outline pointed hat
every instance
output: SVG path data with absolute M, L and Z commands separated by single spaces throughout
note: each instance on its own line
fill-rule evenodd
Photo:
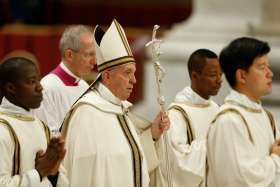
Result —
M 97 25 L 95 28 L 94 32 L 94 36 L 96 47 L 96 54 L 97 68 L 99 73 L 109 68 L 127 63 L 135 63 L 135 60 L 132 53 L 128 42 L 124 31 L 122 27 L 117 21 L 115 18 L 106 32 L 105 32 Z

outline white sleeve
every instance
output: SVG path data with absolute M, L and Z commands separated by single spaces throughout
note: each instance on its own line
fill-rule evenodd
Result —
M 7 187 L 38 187 L 40 183 L 40 177 L 38 173 L 35 169 L 29 170 L 19 175 L 17 175 L 11 176 L 12 172 L 13 165 L 14 145 L 13 141 L 7 129 L 1 124 L 0 125 L 0 154 L 1 152 L 0 161 L 0 186 Z
M 41 183 L 39 174 L 38 173 L 35 169 L 22 173 L 21 175 L 16 175 L 12 176 L 8 175 L 1 175 L 0 178 L 0 186 L 7 187 L 38 187 L 40 184 Z
M 208 177 L 211 182 L 214 181 L 222 186 L 229 186 L 260 187 L 269 186 L 275 178 L 277 167 L 279 167 L 274 160 L 274 155 L 270 155 L 259 157 L 256 148 L 249 138 L 248 129 L 239 115 L 234 113 L 226 113 L 228 114 L 221 115 L 211 127 L 209 131 L 207 144 L 208 152 L 209 174 L 212 175 Z
M 153 170 L 159 166 L 158 152 L 157 146 L 156 148 L 155 143 L 152 138 L 151 128 L 148 128 L 139 135 L 142 147 L 147 161 L 147 164 L 149 172 L 153 171 Z
M 173 179 L 177 186 L 184 186 L 187 184 L 191 186 L 198 186 L 205 177 L 206 165 L 206 142 L 205 137 L 201 137 L 191 142 L 189 145 L 187 141 L 188 139 L 187 130 L 186 126 L 187 126 L 186 122 L 181 112 L 174 110 L 169 110 L 169 117 L 171 124 L 169 132 L 170 143 L 172 154 L 171 156 L 173 169 Z
M 138 116 L 133 113 L 129 112 L 128 114 L 128 118 L 134 126 L 138 134 L 145 156 L 146 159 L 149 172 L 149 173 L 156 169 L 159 165 L 159 160 L 158 156 L 160 153 L 159 147 L 157 145 L 156 147 L 156 142 L 154 142 L 152 137 L 151 128 L 152 123 L 149 121 L 143 118 Z

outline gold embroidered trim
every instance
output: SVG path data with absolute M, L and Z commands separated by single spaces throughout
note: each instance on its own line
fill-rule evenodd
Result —
M 104 112 L 109 113 L 116 114 L 112 112 L 107 112 L 100 109 L 94 105 L 90 103 L 84 102 L 80 102 L 75 105 L 73 106 L 72 107 L 65 116 L 65 117 L 59 130 L 60 130 L 61 133 L 66 140 L 67 132 L 68 134 L 69 123 L 72 117 L 72 114 L 82 105 L 88 105 L 93 107 Z
M 272 113 L 265 109 L 263 110 L 267 113 L 266 114 L 268 117 L 270 121 L 271 126 L 274 138 L 276 141 L 276 126 L 274 118 L 272 114 L 270 114 Z
M 17 175 L 19 174 L 20 168 L 20 145 L 18 139 L 18 138 L 14 130 L 8 121 L 4 119 L 0 119 L 0 124 L 1 124 L 5 125 L 8 129 L 11 136 L 14 142 L 15 148 L 14 150 L 13 163 L 12 176 Z
M 180 114 L 182 114 L 184 118 L 186 123 L 187 139 L 188 139 L 186 143 L 188 144 L 192 144 L 191 143 L 195 138 L 194 130 L 193 129 L 188 115 L 185 110 L 181 107 L 177 105 L 173 105 L 172 107 L 167 110 L 169 110 L 173 109 L 178 111 L 182 113 Z
M 122 115 L 117 115 L 118 120 L 123 131 L 127 139 L 129 144 L 132 151 L 134 175 L 134 186 L 137 187 L 142 187 L 142 160 L 139 148 L 134 139 L 127 124 L 125 117 Z M 77 104 L 67 113 L 60 130 L 61 130 L 61 133 L 66 140 L 69 126 L 69 123 L 72 117 L 72 114 L 76 111 L 79 106 L 84 105 L 89 105 L 94 107 L 96 107 L 88 103 L 82 102 L 81 102 Z
M 115 59 L 105 62 L 104 63 L 99 65 L 98 68 L 98 72 L 101 72 L 109 68 L 111 68 L 115 66 L 120 65 L 127 63 L 131 63 L 135 62 L 135 59 L 131 56 L 126 56 L 122 57 Z
M 50 135 L 51 137 L 50 132 L 50 131 L 47 125 L 42 121 L 40 121 L 42 125 L 46 136 L 47 142 L 48 145 L 50 141 L 50 137 L 51 139 Z
M 243 108 L 249 112 L 256 113 L 260 113 L 263 111 L 260 109 L 256 109 L 248 107 L 242 104 L 232 100 L 228 100 L 224 102 L 226 103 L 238 106 Z
M 210 103 L 202 104 L 198 104 L 186 102 L 175 102 L 177 103 L 181 104 L 179 103 L 183 104 L 193 107 L 205 108 L 210 106 Z
M 253 144 L 254 144 L 254 143 L 251 132 L 249 128 L 249 126 L 245 118 L 244 117 L 237 109 L 233 108 L 228 108 L 224 110 L 223 110 L 217 114 L 215 118 L 214 119 L 211 124 L 212 124 L 217 120 L 219 116 L 223 115 L 223 114 L 231 112 L 236 114 L 240 116 L 244 123 L 246 127 L 248 133 L 249 139 Z
M 10 117 L 15 118 L 22 121 L 34 121 L 35 119 L 35 118 L 28 116 L 27 116 L 20 114 L 15 114 L 3 112 L 0 112 L 0 114 L 5 115 Z
M 69 113 L 68 111 L 64 119 L 60 128 L 61 133 L 64 138 L 66 139 L 67 133 L 68 133 L 69 123 L 72 117 L 72 115 L 78 108 L 80 106 L 84 104 L 88 104 L 86 103 L 81 102 L 77 104 L 69 110 Z
M 131 56 L 133 56 L 132 52 L 129 45 L 123 30 L 118 22 L 114 19 L 114 22 L 121 38 L 124 45 L 128 54 Z
M 130 146 L 132 153 L 133 162 L 134 178 L 134 187 L 142 187 L 142 162 L 141 158 L 140 151 L 136 142 L 133 137 L 132 133 L 131 133 L 124 115 L 117 115 L 118 120 L 126 138 Z

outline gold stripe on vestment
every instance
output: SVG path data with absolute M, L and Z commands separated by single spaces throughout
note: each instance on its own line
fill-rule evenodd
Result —
M 210 106 L 210 103 L 200 104 L 193 103 L 187 102 L 177 102 L 175 103 L 182 104 L 192 107 L 205 108 Z
M 253 138 L 248 124 L 245 118 L 244 117 L 237 109 L 233 108 L 228 108 L 224 110 L 223 110 L 218 113 L 214 119 L 211 124 L 213 124 L 218 118 L 220 116 L 226 113 L 230 113 L 231 112 L 236 114 L 240 116 L 243 121 L 245 125 L 249 136 L 249 140 L 254 144 Z
M 276 138 L 276 126 L 274 118 L 271 112 L 265 109 L 263 110 L 265 111 L 267 116 L 268 116 L 271 126 L 274 138 L 276 141 L 277 136 Z
M 134 187 L 142 187 L 142 163 L 140 151 L 138 146 L 128 126 L 126 119 L 124 115 L 117 115 L 118 120 L 126 138 L 131 149 L 132 153 L 133 164 L 134 176 Z
M 235 101 L 231 100 L 226 100 L 225 103 L 226 103 L 238 106 L 244 109 L 249 112 L 256 113 L 260 113 L 263 111 L 261 109 L 257 109 L 251 108 Z
M 51 136 L 50 138 L 51 134 L 50 136 L 50 131 L 47 125 L 42 121 L 40 121 L 43 127 L 46 137 L 47 141 L 47 146 L 49 144 L 50 140 Z
M 169 108 L 169 110 L 174 109 L 180 112 L 181 112 L 181 113 L 183 116 L 185 120 L 186 124 L 187 137 L 188 141 L 187 139 L 187 144 L 191 144 L 191 143 L 195 138 L 194 130 L 191 124 L 191 122 L 187 113 L 183 108 L 177 105 L 173 105 L 173 106 Z
M 0 124 L 1 124 L 5 125 L 8 129 L 11 136 L 14 142 L 15 148 L 14 147 L 13 163 L 12 176 L 17 175 L 19 174 L 20 170 L 20 146 L 17 135 L 16 134 L 13 128 L 8 121 L 4 119 L 0 119 Z
M 0 112 L 0 114 L 8 116 L 22 121 L 33 121 L 36 119 L 34 117 L 22 115 L 23 114 L 16 114 L 12 113 Z

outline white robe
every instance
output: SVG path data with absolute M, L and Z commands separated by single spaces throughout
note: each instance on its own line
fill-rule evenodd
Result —
M 206 166 L 206 137 L 209 126 L 219 108 L 218 105 L 211 100 L 206 100 L 201 97 L 196 93 L 189 87 L 187 87 L 177 94 L 174 102 L 170 104 L 169 117 L 171 122 L 171 126 L 169 132 L 168 130 L 170 141 L 170 147 L 172 154 L 171 153 L 173 187 L 184 187 L 182 186 L 190 187 L 205 186 Z M 174 109 L 173 106 L 179 106 L 185 111 L 188 116 L 189 121 L 193 132 L 194 138 L 193 142 L 188 142 L 188 138 L 187 128 L 187 124 L 186 120 L 180 111 Z
M 146 157 L 143 148 L 149 151 L 149 155 L 156 154 L 151 136 L 150 129 L 142 133 L 145 138 L 146 146 L 142 147 L 134 125 L 128 115 L 126 115 L 128 108 L 131 104 L 126 101 L 120 101 L 103 85 L 99 83 L 96 89 L 87 93 L 83 98 L 79 100 L 71 115 L 67 115 L 67 119 L 63 125 L 62 133 L 66 136 L 66 143 L 67 153 L 63 163 L 67 170 L 71 187 L 81 186 L 86 187 L 134 187 L 134 168 L 132 156 L 132 151 L 124 132 L 116 115 L 124 115 L 130 132 L 140 152 L 141 160 L 141 177 L 142 187 L 149 187 L 149 182 L 148 167 L 146 163 Z M 149 159 L 150 165 L 149 169 L 152 170 L 158 165 L 158 160 Z M 156 155 L 151 157 L 156 159 Z
M 75 78 L 78 85 L 74 86 L 69 86 L 65 85 L 63 81 L 55 74 L 51 73 L 42 78 L 41 82 L 43 89 L 43 100 L 39 108 L 34 111 L 35 115 L 49 126 L 50 130 L 58 130 L 60 127 L 66 114 L 74 103 L 82 94 L 88 88 L 88 84 L 83 80 L 77 77 L 62 63 L 59 65 L 66 73 Z
M 207 179 L 208 187 L 265 187 L 280 186 L 280 183 L 278 183 L 280 171 L 280 160 L 279 156 L 270 153 L 271 146 L 275 140 L 269 118 L 260 104 L 251 101 L 248 97 L 233 90 L 225 100 L 225 104 L 221 106 L 220 111 L 222 112 L 211 126 L 209 132 L 207 145 L 208 151 L 208 157 L 209 171 Z M 276 128 L 276 137 L 279 138 L 279 133 Z M 237 110 L 239 113 L 232 111 L 232 109 Z M 240 117 L 243 116 L 244 120 Z
M 19 143 L 20 149 L 19 168 L 20 166 L 19 174 L 12 176 L 14 162 L 13 162 L 15 146 L 15 143 L 12 137 L 12 133 L 6 125 L 6 124 L 0 121 L 0 187 L 50 187 L 52 186 L 50 182 L 46 177 L 40 182 L 40 177 L 35 167 L 35 161 L 36 153 L 40 150 L 46 151 L 47 145 L 47 128 L 44 127 L 40 120 L 32 116 L 32 114 L 17 106 L 11 103 L 4 97 L 0 109 L 0 119 L 8 122 L 11 126 L 14 131 Z M 68 182 L 66 178 L 62 174 L 59 176 L 60 180 L 60 185 L 57 186 L 66 187 Z

